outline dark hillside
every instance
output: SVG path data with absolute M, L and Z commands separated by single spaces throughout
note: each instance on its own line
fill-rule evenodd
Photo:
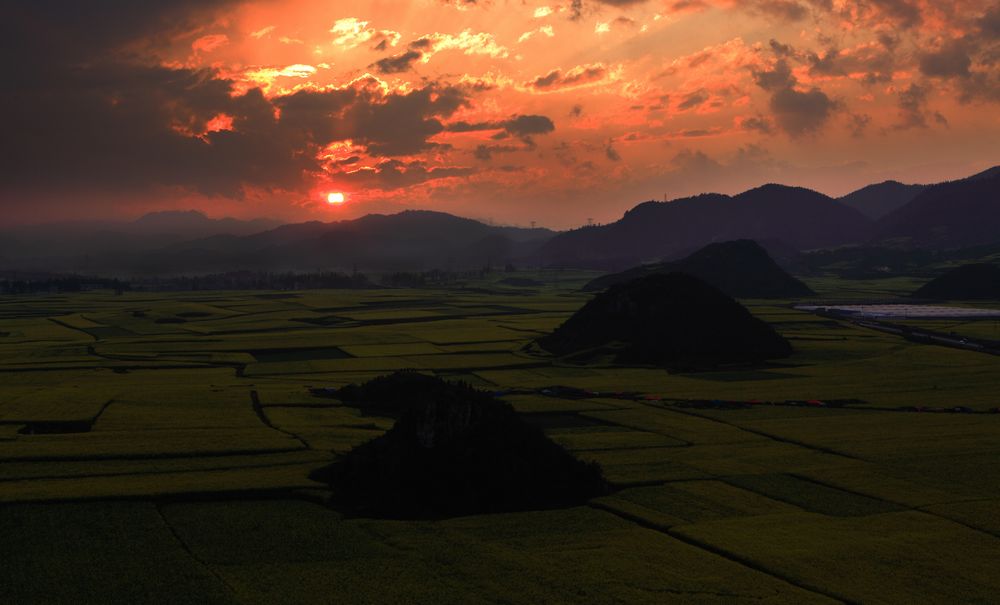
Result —
M 967 179 L 931 186 L 916 197 L 909 203 L 881 219 L 877 227 L 877 237 L 882 240 L 899 238 L 921 247 L 966 247 L 1000 242 L 1000 171 L 993 170 Z
M 695 369 L 735 363 L 754 363 L 791 354 L 791 346 L 766 323 L 752 316 L 746 308 L 720 291 L 695 277 L 680 272 L 647 276 L 613 286 L 596 296 L 553 332 L 537 341 L 542 348 L 557 355 L 566 355 L 613 352 L 618 362 L 660 365 L 680 369 Z
M 395 518 L 425 518 L 565 507 L 583 504 L 590 498 L 606 494 L 609 489 L 597 465 L 580 461 L 525 421 L 507 404 L 471 387 L 403 371 L 341 392 L 346 402 L 370 411 L 383 411 L 400 416 L 394 427 L 382 436 L 356 448 L 334 464 L 315 473 L 313 477 L 331 484 L 334 504 L 356 514 Z
M 732 297 L 741 298 L 797 298 L 815 294 L 806 285 L 786 272 L 774 262 L 765 249 L 752 240 L 737 240 L 729 242 L 711 244 L 683 259 L 675 262 L 644 265 L 619 273 L 604 276 L 594 279 L 583 288 L 587 291 L 596 291 L 646 275 L 680 272 L 687 273 L 705 281 Z
M 941 300 L 1000 300 L 1000 267 L 992 264 L 979 263 L 961 266 L 950 271 L 926 284 L 913 293 L 914 297 L 919 298 Z
M 838 201 L 857 210 L 872 220 L 876 220 L 905 205 L 911 201 L 920 193 L 926 189 L 927 185 L 909 185 L 890 180 L 877 184 L 870 185 L 839 198 Z

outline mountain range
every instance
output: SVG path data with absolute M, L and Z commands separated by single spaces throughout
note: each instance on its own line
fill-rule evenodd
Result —
M 752 238 L 769 248 L 775 245 L 789 246 L 800 251 L 833 248 L 854 244 L 885 243 L 903 247 L 964 247 L 1000 241 L 1000 166 L 965 179 L 926 186 L 910 186 L 888 183 L 870 186 L 837 200 L 808 189 L 770 184 L 733 196 L 708 194 L 667 202 L 645 202 L 628 211 L 619 221 L 606 225 L 581 228 L 554 236 L 538 253 L 543 263 L 609 270 L 617 270 L 643 263 L 674 260 L 712 242 Z M 885 212 L 877 220 L 870 217 Z
M 569 265 L 603 269 L 635 265 L 641 262 L 678 258 L 710 243 L 742 239 L 781 241 L 799 250 L 836 246 L 867 239 L 872 231 L 872 222 L 860 212 L 824 195 L 808 189 L 770 184 L 734 196 L 708 194 L 667 202 L 646 202 L 630 210 L 619 221 L 606 225 L 578 229 L 555 236 L 539 252 L 544 264 Z
M 238 270 L 277 271 L 358 270 L 376 272 L 445 269 L 459 270 L 509 263 L 532 266 L 558 266 L 621 271 L 641 264 L 678 260 L 713 242 L 749 239 L 759 242 L 782 266 L 789 267 L 799 252 L 861 244 L 902 248 L 944 249 L 1000 243 L 1000 166 L 968 178 L 934 185 L 905 185 L 891 181 L 872 185 L 838 199 L 805 188 L 768 184 L 737 195 L 707 194 L 665 202 L 650 201 L 638 204 L 613 223 L 560 232 L 543 229 L 494 226 L 440 212 L 410 210 L 390 215 L 374 214 L 351 220 L 284 224 L 271 220 L 212 219 L 197 211 L 152 213 L 132 222 L 85 222 L 42 225 L 0 230 L 0 271 L 39 271 L 126 275 L 176 275 Z

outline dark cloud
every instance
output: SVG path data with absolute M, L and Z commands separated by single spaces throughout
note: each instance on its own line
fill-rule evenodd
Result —
M 829 98 L 824 92 L 817 88 L 813 88 L 805 92 L 801 92 L 791 88 L 784 88 L 773 93 L 770 102 L 770 107 L 777 123 L 784 131 L 793 136 L 797 136 L 815 132 L 823 126 L 837 106 L 836 102 Z
M 678 136 L 689 138 L 695 138 L 713 135 L 718 133 L 721 129 L 714 128 L 710 129 L 696 129 L 682 130 L 677 133 Z
M 677 105 L 678 109 L 682 111 L 695 108 L 705 103 L 709 99 L 705 90 L 699 90 L 685 96 L 683 100 Z
M 844 75 L 845 72 L 842 64 L 840 51 L 835 48 L 828 48 L 822 55 L 815 53 L 809 53 L 810 74 L 837 76 Z
M 569 14 L 569 19 L 575 21 L 580 19 L 583 15 L 583 4 L 582 0 L 571 0 L 571 2 L 568 10 Z
M 604 64 L 581 65 L 564 73 L 561 69 L 555 69 L 542 76 L 538 76 L 533 80 L 525 83 L 526 86 L 540 90 L 554 90 L 601 80 L 607 75 L 608 69 Z
M 617 151 L 613 146 L 613 145 L 610 141 L 605 148 L 605 156 L 610 160 L 614 162 L 618 162 L 622 159 L 620 155 Z
M 877 36 L 878 42 L 886 48 L 891 50 L 896 48 L 900 44 L 900 39 L 899 37 L 887 32 L 879 32 Z
M 506 145 L 491 145 L 481 144 L 474 150 L 473 154 L 476 159 L 483 161 L 488 161 L 492 160 L 494 154 L 503 153 L 508 153 L 523 150 L 519 147 Z
M 983 14 L 976 22 L 976 24 L 982 36 L 987 39 L 1000 40 L 1000 3 L 997 3 Z
M 740 123 L 740 126 L 745 130 L 759 132 L 765 134 L 771 134 L 773 131 L 773 125 L 769 120 L 761 116 L 744 118 Z
M 351 140 L 363 146 L 369 154 L 379 156 L 393 156 L 410 155 L 439 146 L 428 139 L 445 130 L 441 119 L 451 117 L 459 108 L 468 106 L 469 100 L 465 92 L 457 88 L 432 84 L 409 92 L 384 94 L 377 86 L 366 86 L 365 81 L 358 81 L 353 87 L 328 91 L 316 91 L 304 90 L 275 99 L 274 103 L 281 111 L 281 123 L 301 131 L 321 147 L 334 141 Z
M 960 93 L 959 100 L 964 103 L 982 101 L 995 103 L 1000 102 L 1000 70 L 992 69 L 986 69 L 970 72 L 969 76 L 958 80 Z
M 793 0 L 759 0 L 747 4 L 748 8 L 753 12 L 772 18 L 787 21 L 799 21 L 805 19 L 810 13 L 809 8 Z
M 722 169 L 722 165 L 702 152 L 685 149 L 674 156 L 671 161 L 671 165 L 682 173 L 702 173 L 706 172 L 713 173 L 720 171 Z
M 794 48 L 790 45 L 781 43 L 774 39 L 770 39 L 769 45 L 773 53 L 778 57 L 786 57 L 794 55 Z
M 707 3 L 703 0 L 678 0 L 669 6 L 671 12 L 677 12 L 689 10 L 697 10 L 704 9 L 708 7 Z
M 16 97 L 7 96 L 1 101 L 5 115 L 15 120 L 0 143 L 0 179 L 8 186 L 30 189 L 40 186 L 57 189 L 91 187 L 121 190 L 160 185 L 186 186 L 210 194 L 239 195 L 243 182 L 266 187 L 289 187 L 298 183 L 304 170 L 315 169 L 315 161 L 291 152 L 307 143 L 294 132 L 280 131 L 271 106 L 257 90 L 233 98 L 229 81 L 214 78 L 211 72 L 113 64 L 90 68 L 80 68 L 59 80 L 58 86 L 20 90 Z M 205 132 L 208 121 L 218 114 L 229 115 L 240 132 Z
M 0 110 L 10 121 L 0 142 L 0 187 L 5 193 L 41 191 L 78 193 L 140 191 L 157 186 L 174 186 L 211 195 L 242 196 L 247 186 L 273 190 L 297 190 L 324 167 L 315 157 L 326 144 L 350 139 L 372 156 L 403 156 L 442 146 L 429 140 L 445 129 L 442 122 L 469 103 L 468 90 L 433 83 L 405 92 L 384 93 L 374 80 L 361 79 L 346 88 L 323 91 L 306 90 L 268 99 L 257 88 L 236 95 L 231 81 L 210 70 L 171 68 L 132 62 L 136 45 L 150 45 L 159 36 L 181 35 L 213 17 L 208 11 L 225 6 L 224 2 L 126 2 L 60 3 L 43 1 L 14 8 L 3 26 L 17 52 L 2 54 L 4 63 L 18 66 L 7 70 L 16 81 L 16 94 L 0 94 Z M 229 121 L 232 129 L 208 126 Z M 391 177 L 391 165 L 383 171 Z
M 884 47 L 868 46 L 855 49 L 849 54 L 845 53 L 834 47 L 829 47 L 821 53 L 808 53 L 805 58 L 809 65 L 809 73 L 814 76 L 845 76 L 852 73 L 864 73 L 862 82 L 868 85 L 883 82 L 890 82 L 896 65 L 896 61 L 892 50 Z
M 505 130 L 516 136 L 526 136 L 543 134 L 547 134 L 553 131 L 555 127 L 553 122 L 548 117 L 540 115 L 520 115 L 503 123 L 503 126 Z
M 928 128 L 928 116 L 931 112 L 927 109 L 928 99 L 928 91 L 926 87 L 913 83 L 907 88 L 899 92 L 897 102 L 899 120 L 892 129 L 901 130 L 916 128 Z M 938 113 L 934 111 L 933 116 L 939 123 L 946 120 Z
M 520 138 L 529 148 L 534 146 L 533 136 L 551 133 L 555 129 L 555 125 L 550 118 L 540 115 L 517 115 L 505 120 L 473 123 L 462 121 L 450 123 L 447 127 L 447 131 L 454 132 L 499 131 L 491 137 L 495 140 L 501 140 L 511 137 Z
M 423 57 L 422 53 L 414 50 L 410 50 L 403 53 L 381 59 L 372 64 L 370 67 L 374 67 L 379 73 L 388 74 L 402 73 L 411 70 L 413 65 Z
M 105 65 L 106 85 L 96 86 L 90 72 L 80 74 L 84 81 L 52 98 L 32 98 L 31 106 L 8 108 L 13 115 L 24 119 L 0 145 L 5 160 L 0 170 L 6 183 L 26 187 L 49 185 L 119 189 L 171 184 L 212 194 L 240 197 L 244 185 L 283 189 L 299 188 L 309 173 L 320 170 L 315 154 L 328 143 L 350 139 L 375 156 L 409 155 L 437 146 L 428 139 L 443 131 L 442 121 L 468 102 L 462 91 L 433 84 L 410 92 L 384 94 L 360 81 L 355 87 L 326 91 L 304 91 L 268 100 L 256 89 L 233 98 L 230 81 L 214 78 L 210 72 L 121 66 L 111 78 Z M 205 132 L 208 121 L 220 113 L 232 118 L 233 130 Z M 38 114 L 52 116 L 41 124 L 29 118 Z
M 757 85 L 771 94 L 769 105 L 775 123 L 786 133 L 793 137 L 814 133 L 824 126 L 839 104 L 816 86 L 804 92 L 796 89 L 797 80 L 793 74 L 786 58 L 789 54 L 788 47 L 772 40 L 771 47 L 778 58 L 771 70 L 755 70 L 751 73 Z
M 866 114 L 852 114 L 850 117 L 849 125 L 853 137 L 858 138 L 863 137 L 872 119 L 870 115 Z
M 971 62 L 969 45 L 963 40 L 953 40 L 944 44 L 936 51 L 927 52 L 919 54 L 919 66 L 921 73 L 928 76 L 945 78 L 954 77 L 966 77 L 970 75 Z
M 771 70 L 753 71 L 753 76 L 756 83 L 760 88 L 768 91 L 772 91 L 789 88 L 795 84 L 795 79 L 786 60 L 782 58 L 776 61 L 774 66 Z
M 922 21 L 922 16 L 919 7 L 913 2 L 906 0 L 866 0 L 873 6 L 879 9 L 882 13 L 895 21 L 905 28 L 910 28 L 920 24 Z

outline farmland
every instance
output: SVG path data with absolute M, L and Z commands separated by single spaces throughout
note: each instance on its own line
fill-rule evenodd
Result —
M 994 602 L 1000 590 L 1000 464 L 1000 356 L 921 344 L 792 308 L 782 301 L 742 301 L 793 343 L 794 356 L 760 367 L 673 375 L 657 368 L 570 364 L 526 346 L 557 326 L 589 298 L 578 290 L 593 274 L 554 273 L 533 276 L 546 285 L 524 289 L 490 281 L 448 290 L 340 290 L 292 292 L 91 293 L 0 297 L 0 582 L 8 602 L 338 603 L 679 603 Z M 415 369 L 503 394 L 516 410 L 581 459 L 599 461 L 616 492 L 571 509 L 414 521 L 351 518 L 322 505 L 328 492 L 307 474 L 389 429 L 392 420 L 369 416 L 309 391 L 363 381 L 399 369 Z M 823 296 L 845 300 L 890 297 L 913 290 L 908 279 L 849 282 L 825 277 L 808 284 Z M 989 338 L 995 323 L 954 320 L 941 328 Z

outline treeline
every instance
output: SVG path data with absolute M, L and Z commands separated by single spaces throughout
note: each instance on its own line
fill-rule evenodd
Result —
M 290 272 L 237 271 L 194 276 L 138 277 L 127 279 L 71 275 L 67 276 L 35 275 L 28 277 L 0 277 L 0 294 L 63 293 L 99 290 L 112 290 L 118 293 L 126 291 L 197 291 L 220 290 L 268 290 L 285 291 L 319 289 L 359 289 L 384 287 L 399 288 L 422 288 L 454 285 L 470 279 L 481 278 L 495 271 L 492 267 L 486 266 L 478 270 L 460 271 L 431 270 L 420 272 L 396 272 L 383 274 L 375 281 L 363 273 L 321 272 L 302 273 Z M 501 269 L 508 274 L 517 270 L 509 264 Z
M 479 269 L 462 271 L 448 271 L 437 269 L 420 272 L 396 272 L 383 274 L 380 279 L 380 283 L 385 286 L 400 288 L 420 288 L 453 285 L 465 280 L 482 278 L 492 274 L 497 271 L 490 263 Z M 507 263 L 501 270 L 505 273 L 513 273 L 518 270 L 513 264 Z
M 190 291 L 213 290 L 293 290 L 370 288 L 377 287 L 362 273 L 347 274 L 335 272 L 295 273 L 278 273 L 239 271 L 198 276 L 186 276 L 124 279 L 87 276 L 34 276 L 26 278 L 0 278 L 0 294 L 14 295 L 40 293 L 69 293 L 99 290 L 111 290 L 119 294 L 128 291 Z
M 65 277 L 40 278 L 32 279 L 6 279 L 0 280 L 0 294 L 13 294 L 60 293 L 71 293 L 94 290 L 113 290 L 118 294 L 131 289 L 131 283 L 114 278 L 104 278 L 73 276 Z
M 143 279 L 132 281 L 133 289 L 140 290 L 167 291 L 234 290 L 277 290 L 282 291 L 316 289 L 356 289 L 377 287 L 362 273 L 347 274 L 336 272 L 295 273 L 291 272 L 281 273 L 237 271 L 209 275 Z

